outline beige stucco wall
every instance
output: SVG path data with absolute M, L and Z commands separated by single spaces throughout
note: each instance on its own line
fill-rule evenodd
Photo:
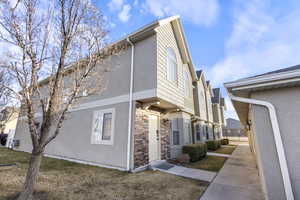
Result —
M 128 115 L 128 103 L 120 103 L 120 104 L 98 107 L 72 112 L 68 114 L 67 119 L 64 123 L 60 133 L 47 147 L 44 153 L 56 156 L 61 156 L 66 158 L 89 162 L 121 168 L 126 168 L 127 150 L 127 137 Z M 109 108 L 115 108 L 115 119 L 114 140 L 113 145 L 91 144 L 92 124 L 93 112 L 99 110 L 107 109 Z M 18 123 L 15 138 L 16 139 L 20 140 L 20 146 L 15 149 L 28 152 L 32 150 L 32 146 L 27 124 L 24 119 L 20 119 Z
M 291 88 L 277 89 L 252 93 L 251 98 L 263 100 L 270 102 L 275 106 L 285 152 L 293 189 L 294 191 L 295 199 L 300 199 L 300 161 L 299 157 L 300 153 L 300 133 L 299 135 L 300 126 L 299 122 L 300 116 L 300 88 L 298 87 Z M 269 199 L 285 199 L 283 185 L 275 143 L 272 129 L 268 112 L 266 108 L 259 106 L 252 106 L 253 118 L 252 118 L 254 130 L 258 148 L 257 149 L 261 162 L 262 170 Z
M 105 90 L 98 95 L 93 95 L 81 101 L 84 103 L 100 99 L 112 98 L 117 96 L 129 94 L 130 78 L 131 51 L 131 46 L 128 49 L 120 53 L 120 55 L 112 56 L 111 58 L 104 62 L 104 64 L 109 66 L 110 70 L 104 74 L 105 80 Z M 134 92 L 139 92 L 147 90 L 156 89 L 156 37 L 157 36 L 153 35 L 135 44 L 134 67 Z

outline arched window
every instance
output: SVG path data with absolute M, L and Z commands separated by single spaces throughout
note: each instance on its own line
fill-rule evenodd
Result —
M 174 82 L 177 82 L 177 62 L 176 55 L 173 49 L 171 48 L 167 48 L 167 79 Z

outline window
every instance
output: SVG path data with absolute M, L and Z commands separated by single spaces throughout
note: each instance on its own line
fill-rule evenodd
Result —
M 200 124 L 197 124 L 196 127 L 196 140 L 199 141 L 201 140 L 201 133 L 200 128 Z
M 114 116 L 115 110 L 113 109 L 105 109 L 107 110 L 95 111 L 94 114 L 93 123 L 93 127 L 91 141 L 92 144 L 103 144 L 112 145 L 113 143 L 114 123 Z
M 188 128 L 189 140 L 190 145 L 192 142 L 193 144 L 193 137 L 192 132 L 191 123 L 189 123 L 187 124 Z
M 177 62 L 176 55 L 173 49 L 171 48 L 167 48 L 167 79 L 174 82 L 177 82 Z
M 111 138 L 111 133 L 112 117 L 112 113 L 104 113 L 103 118 L 103 127 L 102 136 L 102 140 L 110 140 Z
M 207 125 L 206 127 L 206 138 L 208 141 L 209 137 L 209 131 Z
M 173 145 L 180 145 L 180 134 L 178 126 L 178 119 L 173 119 L 172 122 L 172 131 L 173 141 Z

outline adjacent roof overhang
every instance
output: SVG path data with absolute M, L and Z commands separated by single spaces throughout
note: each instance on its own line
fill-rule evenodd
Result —
M 228 92 L 236 96 L 240 97 L 251 98 L 251 94 L 252 92 L 282 88 L 300 86 L 300 70 L 285 71 L 279 73 L 267 74 L 263 75 L 249 78 L 241 79 L 231 82 L 225 83 L 224 85 Z M 249 109 L 249 105 L 244 103 L 232 101 L 233 105 L 241 122 L 245 125 L 248 121 Z

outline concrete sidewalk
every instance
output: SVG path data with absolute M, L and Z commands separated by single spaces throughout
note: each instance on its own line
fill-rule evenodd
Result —
M 197 180 L 205 181 L 210 182 L 213 180 L 217 173 L 204 170 L 188 168 L 187 167 L 179 166 L 168 163 L 164 161 L 157 161 L 159 162 L 152 163 L 151 169 L 152 168 L 153 170 L 157 170 L 172 174 L 180 176 Z
M 258 171 L 256 167 L 255 161 L 251 153 L 248 145 L 239 145 L 233 153 L 226 162 L 221 170 L 200 199 L 201 200 L 247 200 L 263 200 L 264 198 L 261 188 L 260 180 L 258 175 Z

